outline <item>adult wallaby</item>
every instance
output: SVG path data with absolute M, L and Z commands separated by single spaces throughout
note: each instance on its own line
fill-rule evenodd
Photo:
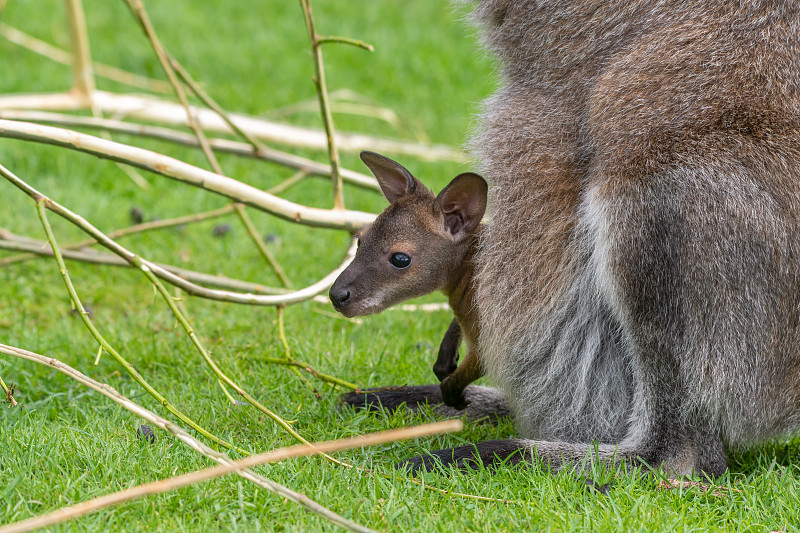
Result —
M 797 431 L 800 426 L 800 3 L 794 0 L 480 0 L 474 11 L 488 45 L 500 57 L 502 86 L 486 105 L 481 132 L 472 140 L 480 171 L 489 180 L 493 215 L 476 253 L 476 296 L 480 328 L 479 346 L 483 367 L 504 392 L 522 438 L 434 452 L 445 463 L 512 457 L 541 460 L 556 468 L 589 457 L 664 468 L 674 474 L 721 474 L 726 468 L 725 446 L 738 446 Z M 406 388 L 404 401 L 424 401 L 428 388 Z M 430 460 L 416 457 L 414 466 L 428 466 Z M 390 402 L 375 392 L 367 401 Z M 466 411 L 483 409 L 475 398 Z M 348 401 L 359 404 L 365 397 L 351 396 Z
M 464 388 L 482 375 L 476 345 L 478 333 L 477 312 L 474 304 L 473 257 L 477 248 L 479 227 L 487 204 L 487 184 L 481 176 L 473 173 L 464 173 L 457 176 L 436 196 L 400 164 L 379 154 L 363 151 L 360 157 L 374 174 L 390 206 L 369 226 L 361 232 L 356 257 L 330 288 L 329 296 L 335 308 L 348 317 L 379 312 L 398 302 L 439 290 L 445 293 L 455 316 L 443 340 L 434 370 L 441 383 L 441 395 L 445 404 L 460 410 L 466 408 L 467 402 L 463 395 Z M 456 365 L 462 333 L 466 342 L 467 352 L 460 366 Z

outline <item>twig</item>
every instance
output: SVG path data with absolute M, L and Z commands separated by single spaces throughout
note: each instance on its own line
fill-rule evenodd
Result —
M 325 452 L 332 452 L 364 447 L 459 431 L 464 427 L 459 419 L 440 422 L 392 430 L 387 430 L 366 435 L 331 441 L 318 442 L 311 445 L 304 445 L 282 448 L 234 461 L 226 465 L 222 465 L 195 471 L 190 473 L 141 485 L 103 496 L 32 519 L 12 524 L 20 529 L 0 528 L 0 533 L 15 533 L 52 525 L 83 516 L 97 510 L 147 496 L 163 493 L 226 475 L 247 468 Z M 27 529 L 22 529 L 27 524 Z
M 281 194 L 304 179 L 309 175 L 306 171 L 300 170 L 290 177 L 286 179 L 282 182 L 267 190 L 271 194 L 277 195 Z
M 292 362 L 291 352 L 286 338 L 284 326 L 284 310 L 283 306 L 276 307 L 278 319 L 278 334 L 285 352 L 285 358 L 288 364 Z M 296 365 L 290 365 L 289 368 L 312 392 L 317 399 L 321 399 L 323 397 L 316 388 L 299 370 Z
M 361 40 L 338 36 L 320 36 L 318 34 L 316 40 L 317 44 L 323 44 L 330 43 L 350 45 L 363 49 L 370 52 L 374 52 L 374 46 Z
M 206 106 L 215 111 L 224 122 L 235 132 L 246 140 L 258 152 L 266 150 L 266 147 L 254 136 L 244 129 L 240 128 L 227 112 L 212 98 L 207 94 L 193 78 L 174 57 L 168 55 L 170 65 L 192 91 Z
M 249 403 L 271 418 L 302 444 L 310 444 L 307 440 L 294 430 L 288 422 L 259 402 L 237 384 L 222 371 L 204 347 L 189 323 L 185 315 L 176 305 L 174 300 L 161 282 L 140 259 L 136 257 L 135 264 L 144 274 L 160 294 L 203 358 L 218 378 L 226 385 L 232 388 Z M 325 454 L 326 458 L 339 464 L 339 461 Z
M 9 388 L 0 377 L 0 386 L 3 390 L 5 395 L 5 400 L 10 406 L 14 407 L 19 406 L 14 397 L 15 391 L 15 386 L 13 385 Z
M 125 163 L 198 187 L 217 193 L 242 203 L 264 210 L 284 219 L 312 226 L 344 229 L 353 232 L 374 220 L 375 215 L 365 212 L 306 207 L 275 196 L 238 181 L 154 152 L 102 139 L 89 135 L 54 127 L 0 119 L 0 137 L 14 138 L 65 147 L 108 159 Z
M 10 26 L 0 22 L 0 35 L 4 37 L 11 42 L 58 63 L 72 65 L 72 55 L 68 52 Z M 162 81 L 152 79 L 122 70 L 116 67 L 97 62 L 92 63 L 94 72 L 97 76 L 138 88 L 164 93 L 170 91 L 169 85 Z M 3 5 L 6 0 L 2 0 Z
M 163 124 L 186 125 L 186 112 L 180 104 L 143 95 L 119 94 L 97 90 L 92 96 L 92 103 L 105 114 L 113 116 L 126 116 Z M 336 141 L 340 150 L 354 152 L 368 149 L 382 153 L 406 155 L 429 161 L 443 160 L 465 162 L 469 159 L 464 152 L 445 145 L 432 145 L 424 143 L 382 138 L 356 133 L 340 133 L 336 133 Z M 310 149 L 327 149 L 327 136 L 319 130 L 272 122 L 264 119 L 233 113 L 229 116 L 242 128 L 259 138 L 274 143 Z M 76 110 L 87 107 L 72 93 L 54 93 L 50 94 L 17 94 L 0 96 L 0 109 Z M 205 131 L 230 132 L 230 128 L 213 110 L 192 107 L 193 112 Z
M 174 66 L 178 63 L 171 59 L 158 37 L 141 0 L 125 0 L 151 44 L 181 104 L 185 109 L 188 123 L 213 170 L 220 175 L 224 173 L 202 129 L 196 119 L 182 85 L 178 79 Z M 235 210 L 247 233 L 267 263 L 276 273 L 283 284 L 287 287 L 291 287 L 291 283 L 282 267 L 274 256 L 267 248 L 254 226 L 243 205 L 237 203 Z M 258 149 L 262 146 L 253 138 L 233 124 L 225 112 L 208 97 L 206 104 L 211 102 L 215 110 L 235 131 L 240 132 L 253 144 L 254 148 Z M 182 70 L 184 80 L 197 92 L 202 93 L 186 71 Z
M 251 240 L 256 246 L 263 258 L 270 266 L 285 287 L 292 288 L 293 286 L 285 271 L 272 252 L 267 248 L 266 244 L 259 234 L 251 218 L 245 209 L 244 205 L 240 203 L 234 203 L 234 208 L 236 213 L 246 230 Z
M 157 266 L 185 280 L 203 284 L 214 287 L 265 295 L 288 294 L 293 291 L 287 289 L 272 287 L 221 276 L 217 276 L 160 263 L 153 263 Z M 0 249 L 30 252 L 16 256 L 12 256 L 0 261 L 0 267 L 11 263 L 5 261 L 13 259 L 20 261 L 30 256 L 39 257 L 52 257 L 52 250 L 46 241 L 27 241 L 21 240 L 5 239 L 0 239 Z M 67 250 L 62 245 L 61 250 L 63 258 L 87 263 L 118 267 L 132 267 L 131 263 L 114 254 L 90 250 L 81 251 Z
M 45 197 L 36 198 L 36 208 L 41 222 L 53 251 L 53 255 L 57 263 L 71 300 L 85 326 L 101 347 L 113 357 L 129 374 L 141 386 L 166 409 L 185 423 L 214 442 L 229 449 L 235 449 L 241 453 L 248 454 L 245 450 L 235 447 L 226 441 L 210 433 L 172 405 L 167 399 L 152 387 L 124 357 L 111 346 L 94 325 L 83 305 L 72 283 L 67 269 L 46 215 L 46 205 L 49 200 Z
M 300 5 L 303 11 L 308 36 L 314 61 L 315 75 L 313 79 L 317 93 L 326 136 L 329 159 L 331 166 L 331 177 L 333 185 L 334 209 L 344 209 L 343 186 L 339 171 L 340 165 L 333 120 L 328 97 L 320 38 L 316 31 L 311 6 L 311 0 L 300 0 Z
M 195 451 L 222 465 L 230 465 L 233 461 L 227 456 L 212 449 L 179 427 L 154 413 L 136 404 L 120 394 L 110 386 L 101 384 L 58 360 L 15 347 L 0 344 L 0 353 L 29 360 L 52 367 L 106 396 L 134 414 L 171 433 Z M 307 497 L 246 468 L 233 470 L 239 475 L 258 485 L 302 506 L 327 520 L 348 530 L 360 532 L 373 532 L 371 530 L 344 518 Z M 31 526 L 30 523 L 42 517 L 38 517 L 30 520 L 7 526 L 0 530 L 5 533 L 28 531 L 36 527 L 44 527 L 44 524 Z M 27 524 L 21 529 L 22 524 Z
M 354 384 L 333 376 L 320 372 L 304 362 L 294 359 L 279 358 L 262 356 L 255 356 L 251 359 L 258 361 L 262 361 L 266 363 L 296 367 L 310 374 L 324 382 L 334 385 L 337 385 L 350 390 L 359 390 L 358 386 Z
M 81 0 L 65 0 L 71 41 L 73 84 L 73 90 L 91 106 L 91 97 L 95 90 L 95 84 L 90 51 L 88 32 Z
M 130 135 L 143 136 L 190 146 L 199 147 L 199 143 L 194 135 L 171 129 L 104 118 L 89 117 L 38 111 L 0 110 L 0 118 L 13 120 L 26 121 L 62 126 L 100 129 Z M 280 165 L 296 169 L 313 176 L 330 178 L 330 166 L 316 161 L 266 147 L 256 150 L 248 144 L 226 139 L 208 138 L 209 144 L 214 150 L 276 163 Z M 380 192 L 380 187 L 374 177 L 343 168 L 339 171 L 345 183 Z M 270 189 L 270 194 L 279 194 Z
M 264 294 L 242 293 L 206 288 L 193 283 L 155 263 L 142 259 L 143 263 L 149 267 L 159 278 L 182 289 L 190 294 L 214 300 L 255 305 L 286 305 L 310 299 L 330 287 L 337 277 L 347 266 L 355 255 L 356 245 L 354 242 L 348 250 L 344 261 L 333 271 L 314 284 L 302 289 L 290 292 L 274 290 L 280 294 Z M 109 238 L 82 217 L 48 198 L 47 208 L 69 221 L 94 238 L 100 244 L 113 252 L 132 266 L 136 255 Z M 34 199 L 47 198 L 0 164 L 0 176 L 2 176 Z M 46 253 L 43 249 L 38 253 Z

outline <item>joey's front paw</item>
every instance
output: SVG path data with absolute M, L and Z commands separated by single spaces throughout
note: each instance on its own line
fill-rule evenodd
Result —
M 443 401 L 446 405 L 462 411 L 467 408 L 470 403 L 466 399 L 464 395 L 464 388 L 457 383 L 456 383 L 448 376 L 440 385 Z
M 434 373 L 441 383 L 448 377 L 456 370 L 457 366 L 457 361 L 451 359 L 445 361 L 437 360 L 433 367 Z

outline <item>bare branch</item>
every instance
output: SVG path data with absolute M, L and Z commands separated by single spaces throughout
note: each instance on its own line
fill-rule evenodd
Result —
M 113 116 L 125 116 L 156 123 L 187 126 L 186 113 L 180 104 L 141 95 L 119 94 L 96 90 L 92 96 L 92 105 L 102 113 Z M 445 160 L 463 162 L 468 160 L 465 153 L 448 146 L 379 138 L 361 134 L 338 132 L 335 138 L 340 150 L 356 153 L 367 149 L 383 153 L 412 156 L 425 160 Z M 239 127 L 257 137 L 273 143 L 312 149 L 326 150 L 327 143 L 325 133 L 318 130 L 276 123 L 253 117 L 236 114 L 229 114 Z M 45 94 L 0 96 L 0 109 L 79 110 L 88 107 L 72 93 Z M 192 111 L 203 128 L 209 131 L 232 133 L 226 123 L 212 110 L 192 107 Z
M 28 360 L 52 367 L 109 398 L 134 414 L 171 433 L 178 439 L 197 452 L 222 465 L 230 466 L 235 462 L 225 455 L 210 448 L 178 426 L 124 397 L 111 387 L 94 380 L 58 360 L 8 345 L 0 344 L 0 353 Z M 339 526 L 352 531 L 370 533 L 374 531 L 344 518 L 307 497 L 252 471 L 248 468 L 237 465 L 230 469 L 245 479 L 300 505 Z M 40 521 L 45 517 L 37 517 L 24 521 L 0 527 L 0 533 L 19 533 L 57 523 L 73 517 L 69 516 L 52 521 L 55 513 L 51 513 L 45 522 Z M 315 453 L 313 446 L 303 448 L 310 448 L 311 453 Z
M 228 177 L 217 174 L 161 154 L 61 128 L 0 119 L 0 137 L 21 139 L 69 148 L 111 160 L 129 164 L 145 170 L 223 195 L 238 202 L 253 206 L 288 220 L 312 226 L 326 227 L 356 231 L 373 220 L 376 215 L 357 211 L 321 209 L 303 206 L 275 196 Z

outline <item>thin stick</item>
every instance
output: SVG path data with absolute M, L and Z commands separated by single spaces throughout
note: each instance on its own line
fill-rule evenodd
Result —
M 185 109 L 179 104 L 142 95 L 120 94 L 97 90 L 92 96 L 93 104 L 105 114 L 113 116 L 125 116 L 162 124 L 187 125 Z M 381 138 L 358 133 L 336 133 L 339 150 L 354 152 L 368 149 L 382 153 L 412 156 L 428 161 L 445 160 L 463 162 L 469 160 L 464 152 L 445 145 L 432 145 L 425 143 Z M 232 113 L 231 117 L 239 126 L 258 138 L 271 142 L 303 148 L 324 150 L 327 146 L 327 139 L 324 131 L 273 122 L 260 118 Z M 23 94 L 0 95 L 0 109 L 76 110 L 88 107 L 76 95 L 69 93 Z M 230 127 L 212 110 L 192 107 L 194 113 L 204 130 L 230 133 Z
M 285 352 L 285 358 L 287 362 L 292 362 L 291 352 L 286 338 L 284 326 L 284 310 L 283 306 L 276 307 L 278 319 L 278 334 Z M 316 388 L 300 371 L 296 365 L 289 365 L 289 369 L 309 388 L 317 399 L 321 399 L 323 397 Z
M 66 51 L 5 24 L 0 24 L 0 34 L 11 42 L 39 55 L 59 63 L 68 65 L 72 65 L 72 55 Z M 164 93 L 170 91 L 170 87 L 167 83 L 131 73 L 116 67 L 93 61 L 92 66 L 95 74 L 100 77 L 134 87 Z M 3 5 L 6 0 L 2 0 Z
M 182 85 L 178 79 L 173 63 L 178 63 L 171 59 L 161 43 L 149 18 L 143 4 L 140 0 L 126 0 L 126 2 L 148 38 L 181 104 L 185 109 L 188 123 L 194 134 L 202 150 L 215 173 L 223 175 L 223 171 L 207 139 L 194 114 Z M 288 287 L 292 286 L 282 267 L 273 255 L 266 247 L 245 210 L 243 205 L 235 205 L 235 211 L 246 231 L 267 263 L 276 273 L 283 284 Z M 215 109 L 226 122 L 230 120 L 226 113 L 215 103 Z M 231 126 L 238 132 L 240 131 L 251 141 L 251 137 L 235 126 Z M 258 149 L 262 146 L 252 138 L 253 147 Z M 184 80 L 192 80 L 184 70 Z
M 320 453 L 346 450 L 459 431 L 463 429 L 463 423 L 459 420 L 446 421 L 399 429 L 389 430 L 339 440 L 319 442 L 309 446 L 304 445 L 282 448 L 234 461 L 226 465 L 221 465 L 141 485 L 103 496 L 5 527 L 0 528 L 0 533 L 17 533 L 52 525 L 83 516 L 97 510 L 147 496 L 159 494 L 223 476 L 242 469 Z
M 87 27 L 81 0 L 65 0 L 71 41 L 73 84 L 73 90 L 90 104 L 92 95 L 96 89 L 95 85 Z
M 173 218 L 142 223 L 112 231 L 107 234 L 109 238 L 115 240 L 122 237 L 138 233 L 188 224 L 215 218 L 229 214 L 234 211 L 234 204 L 229 204 L 219 209 Z M 125 262 L 114 256 L 108 255 L 105 262 L 98 257 L 95 262 L 91 256 L 84 259 L 80 259 L 78 253 L 71 257 L 65 252 L 84 248 L 96 244 L 96 240 L 91 238 L 61 246 L 62 253 L 68 258 L 76 258 L 89 262 L 127 266 Z M 16 256 L 12 256 L 0 259 L 0 266 L 28 260 L 34 257 L 49 256 L 47 252 L 39 254 L 34 252 Z M 0 230 L 0 235 L 12 242 L 16 239 Z M 167 266 L 165 268 L 174 272 L 173 267 Z M 0 248 L 3 248 L 3 244 L 0 240 Z M 91 252 L 99 256 L 100 252 Z M 5 249 L 11 249 L 10 245 Z
M 287 220 L 312 226 L 342 229 L 354 232 L 374 220 L 375 214 L 354 211 L 306 207 L 275 196 L 238 181 L 154 152 L 102 139 L 89 135 L 54 127 L 0 119 L 0 137 L 16 138 L 69 148 L 104 158 L 129 164 L 160 175 L 220 194 L 234 200 L 263 210 Z
M 257 361 L 262 361 L 269 364 L 273 364 L 289 366 L 293 366 L 305 371 L 324 382 L 334 385 L 337 385 L 350 390 L 359 390 L 358 386 L 354 384 L 336 377 L 328 375 L 318 371 L 306 363 L 295 359 L 276 358 L 272 357 L 258 356 L 250 358 Z
M 174 57 L 168 55 L 170 65 L 198 98 L 207 106 L 216 112 L 223 121 L 235 132 L 246 140 L 258 152 L 267 148 L 254 136 L 244 129 L 240 128 L 227 112 L 211 97 L 202 88 Z
M 0 385 L 4 392 L 6 401 L 10 406 L 14 407 L 19 406 L 14 397 L 14 393 L 12 389 L 14 383 L 10 389 L 0 377 Z
M 155 277 L 148 267 L 137 258 L 137 266 L 144 274 L 160 294 L 203 358 L 218 378 L 225 384 L 232 388 L 247 401 L 276 422 L 298 441 L 304 444 L 310 444 L 307 440 L 294 430 L 288 422 L 259 402 L 237 384 L 222 371 L 204 347 L 184 314 L 176 305 L 174 300 L 159 279 Z M 326 455 L 325 457 L 334 462 L 340 462 Z
M 62 126 L 101 129 L 124 134 L 148 137 L 189 146 L 199 147 L 199 142 L 195 136 L 181 131 L 160 127 L 127 122 L 105 118 L 88 117 L 38 111 L 0 110 L 0 118 L 41 123 Z M 266 147 L 256 150 L 248 144 L 226 139 L 208 138 L 209 144 L 214 150 L 276 163 L 280 165 L 296 169 L 312 176 L 330 178 L 331 172 L 330 165 Z M 340 173 L 344 182 L 359 187 L 380 192 L 380 187 L 373 177 L 347 169 L 341 168 Z M 272 194 L 278 194 L 278 191 L 268 190 Z
M 315 75 L 313 79 L 317 93 L 326 136 L 329 159 L 331 166 L 331 177 L 333 185 L 334 209 L 344 209 L 343 187 L 339 171 L 340 163 L 332 115 L 329 102 L 321 46 L 319 42 L 319 36 L 316 32 L 310 0 L 299 0 L 303 12 L 314 63 Z
M 293 287 L 291 281 L 283 268 L 274 255 L 268 248 L 256 229 L 252 219 L 246 211 L 244 205 L 240 203 L 234 203 L 234 208 L 236 213 L 246 230 L 251 240 L 256 246 L 262 257 L 270 266 L 285 287 L 289 288 Z
M 197 283 L 201 283 L 209 286 L 266 295 L 283 294 L 290 294 L 291 290 L 282 288 L 272 287 L 221 276 L 217 276 L 160 263 L 153 263 L 159 267 L 183 279 Z M 79 251 L 69 250 L 62 246 L 61 251 L 64 258 L 70 260 L 74 260 L 86 263 L 118 267 L 132 267 L 131 263 L 114 254 L 92 250 Z M 22 240 L 0 239 L 0 249 L 30 252 L 25 254 L 7 258 L 21 260 L 29 256 L 40 257 L 53 257 L 52 249 L 46 241 L 35 241 L 27 242 Z M 11 263 L 4 260 L 0 262 L 0 267 Z
M 113 348 L 94 325 L 83 305 L 73 285 L 46 214 L 47 197 L 36 198 L 36 208 L 41 222 L 53 251 L 53 255 L 59 267 L 62 278 L 65 284 L 71 300 L 82 321 L 91 334 L 104 350 L 108 352 L 134 379 L 141 386 L 166 409 L 185 423 L 214 442 L 229 449 L 235 449 L 241 453 L 247 454 L 247 452 L 210 433 L 172 405 L 168 400 L 151 386 L 122 355 Z
M 195 451 L 222 465 L 228 465 L 233 462 L 229 457 L 214 450 L 195 438 L 180 427 L 129 400 L 111 387 L 94 380 L 58 360 L 15 347 L 0 344 L 0 353 L 32 361 L 52 367 L 104 395 L 134 414 L 171 433 Z M 235 470 L 238 475 L 262 487 L 302 506 L 327 520 L 348 530 L 360 532 L 372 532 L 372 530 L 344 518 L 307 497 L 248 469 Z M 32 528 L 28 526 L 24 529 L 16 529 L 20 525 L 30 520 L 4 527 L 13 529 L 4 529 L 1 533 L 9 533 L 13 531 L 28 531 Z
M 305 288 L 293 292 L 277 295 L 245 294 L 222 290 L 209 289 L 190 282 L 152 262 L 140 258 L 108 237 L 82 217 L 47 197 L 9 171 L 0 164 L 0 175 L 9 181 L 36 201 L 43 198 L 47 198 L 47 208 L 69 221 L 91 236 L 100 244 L 116 254 L 132 265 L 136 264 L 139 260 L 160 278 L 190 294 L 201 296 L 212 300 L 225 301 L 255 305 L 279 305 L 295 303 L 309 299 L 332 285 L 336 278 L 347 266 L 355 255 L 356 243 L 352 243 L 343 262 L 339 267 L 316 283 Z
M 375 49 L 373 45 L 360 40 L 338 36 L 317 36 L 316 42 L 319 44 L 324 44 L 329 43 L 351 45 L 373 53 Z

